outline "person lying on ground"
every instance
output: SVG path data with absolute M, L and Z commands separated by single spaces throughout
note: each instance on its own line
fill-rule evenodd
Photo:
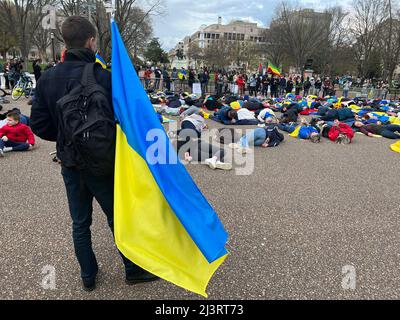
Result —
M 177 151 L 180 158 L 188 162 L 196 161 L 201 162 L 207 165 L 212 169 L 231 170 L 232 168 L 232 164 L 224 162 L 225 153 L 224 149 L 210 144 L 200 139 L 202 131 L 207 128 L 201 115 L 197 114 L 194 114 L 187 117 L 182 121 L 180 130 L 178 130 L 177 141 Z
M 299 115 L 299 111 L 298 111 L 297 107 L 293 107 L 287 108 L 286 106 L 282 108 L 282 111 L 283 113 L 280 120 L 280 123 L 297 123 Z
M 350 144 L 355 134 L 353 130 L 348 124 L 342 123 L 338 120 L 336 120 L 332 123 L 328 123 L 324 121 L 313 119 L 311 123 L 314 127 L 320 129 L 320 135 L 338 144 Z
M 364 123 L 360 121 L 356 121 L 353 126 L 359 130 L 359 132 L 360 132 L 370 137 L 374 137 L 375 135 L 379 135 L 386 138 L 391 139 L 400 139 L 400 125 L 396 125 L 392 124 L 388 125 L 383 125 L 378 123 L 374 124 L 364 124 Z
M 331 121 L 338 120 L 340 121 L 353 120 L 355 116 L 353 112 L 350 108 L 341 108 L 339 109 L 331 109 L 327 111 L 325 115 L 320 117 L 321 122 L 322 121 Z
M 272 118 L 268 118 L 266 121 L 266 126 L 263 128 L 257 128 L 249 132 L 241 138 L 237 144 L 235 143 L 230 144 L 230 148 L 238 149 L 239 152 L 244 153 L 248 152 L 249 147 L 255 147 L 270 148 L 279 146 L 280 143 L 284 141 L 284 137 L 282 133 L 281 134 L 277 128 L 277 125 L 274 123 Z
M 0 130 L 0 156 L 4 156 L 4 152 L 18 151 L 22 151 L 31 150 L 35 144 L 35 139 L 33 134 L 30 128 L 26 125 L 20 123 L 20 115 L 16 112 L 10 112 L 7 116 L 7 125 L 3 126 Z
M 297 130 L 295 129 L 299 129 L 297 138 L 305 140 L 309 140 L 314 143 L 319 143 L 320 141 L 320 131 L 308 123 L 305 119 L 302 119 L 300 125 L 282 123 L 278 125 L 278 128 L 283 131 L 287 132 L 291 134 Z
M 265 109 L 260 110 L 257 112 L 255 114 L 260 122 L 264 122 L 265 120 L 266 119 L 271 117 L 276 119 L 276 115 L 274 111 L 272 109 L 268 108 L 263 108 Z

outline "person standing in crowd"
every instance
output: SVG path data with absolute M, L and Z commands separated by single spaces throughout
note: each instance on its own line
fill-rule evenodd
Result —
M 217 83 L 217 95 L 218 97 L 222 97 L 224 82 L 224 77 L 221 71 L 218 72 Z
M 243 76 L 244 75 L 239 75 L 236 81 L 236 83 L 238 87 L 238 93 L 241 97 L 242 96 L 244 95 L 245 87 L 245 80 Z
M 328 94 L 331 90 L 333 86 L 331 81 L 329 77 L 327 77 L 324 82 L 323 85 L 322 90 L 323 88 L 323 97 L 329 96 L 328 95 Z
M 311 86 L 311 82 L 309 77 L 307 77 L 306 81 L 304 83 L 304 97 L 307 97 L 309 94 Z
M 255 96 L 256 94 L 256 88 L 257 82 L 256 75 L 254 74 L 250 77 L 249 82 L 249 95 L 251 96 Z
M 157 67 L 156 67 L 154 72 L 155 76 L 155 90 L 159 90 L 160 88 L 161 77 L 162 73 L 160 69 Z
M 171 79 L 166 67 L 164 67 L 163 70 L 162 74 L 163 80 L 163 84 L 165 88 L 166 88 L 168 92 L 169 91 L 171 90 Z
M 214 72 L 214 87 L 216 94 L 218 91 L 218 77 L 220 72 L 219 71 L 215 71 L 217 72 Z
M 262 86 L 261 93 L 264 97 L 267 97 L 269 84 L 270 83 L 267 75 L 264 75 L 262 79 L 262 84 L 261 82 Z
M 346 100 L 348 98 L 351 85 L 351 81 L 347 79 L 346 81 L 345 79 L 345 82 L 343 86 L 343 95 Z
M 319 98 L 322 87 L 322 83 L 321 78 L 318 77 L 316 81 L 315 82 L 315 86 L 314 84 L 315 90 L 315 91 L 314 95 L 318 96 Z
M 33 70 L 36 82 L 37 83 L 41 75 L 41 72 L 42 70 L 39 63 L 40 63 L 40 60 L 38 59 L 33 62 Z
M 175 92 L 175 85 L 176 81 L 178 78 L 178 73 L 176 67 L 174 67 L 171 73 L 171 91 L 174 92 Z
M 188 84 L 191 92 L 193 92 L 193 85 L 195 82 L 195 73 L 193 69 L 190 69 L 189 71 L 188 80 Z
M 229 83 L 228 76 L 225 72 L 223 75 L 223 83 L 224 87 L 223 90 L 223 94 L 226 95 L 229 89 Z
M 292 93 L 294 85 L 294 83 L 291 76 L 290 78 L 289 76 L 289 80 L 287 82 L 286 89 L 286 93 L 288 94 Z
M 303 88 L 303 84 L 299 75 L 296 79 L 295 86 L 295 95 L 298 96 L 299 96 L 301 91 Z
M 111 73 L 105 70 L 95 63 L 96 41 L 96 28 L 85 18 L 77 16 L 69 16 L 63 23 L 61 27 L 61 34 L 67 48 L 64 62 L 42 74 L 36 87 L 31 114 L 31 120 L 30 124 L 33 132 L 42 139 L 57 142 L 57 156 L 61 162 L 61 171 L 65 185 L 72 223 L 72 234 L 76 256 L 80 266 L 83 290 L 90 291 L 95 289 L 98 270 L 98 263 L 92 247 L 91 230 L 94 197 L 97 200 L 107 217 L 108 224 L 112 232 L 114 231 L 114 164 L 109 155 L 104 155 L 104 169 L 101 175 L 96 175 L 90 170 L 91 164 L 86 169 L 78 168 L 80 158 L 65 137 L 66 133 L 59 121 L 61 117 L 60 109 L 56 107 L 58 101 L 80 85 L 84 68 L 89 64 L 93 65 L 92 73 L 97 84 L 104 88 L 107 102 L 102 103 L 104 117 L 107 117 L 110 123 L 116 123 L 112 107 L 111 84 Z M 125 281 L 128 285 L 156 280 L 158 278 L 139 267 L 121 254 L 125 267 Z M 110 131 L 110 143 L 115 145 L 115 124 L 114 125 L 114 134 Z
M 271 90 L 271 98 L 278 98 L 278 91 L 280 80 L 275 76 L 273 76 L 271 80 L 271 86 L 270 84 Z
M 286 79 L 283 74 L 280 79 L 279 88 L 279 97 L 283 97 L 285 93 L 286 87 L 286 83 L 287 83 Z
M 147 68 L 145 72 L 144 71 L 145 87 L 147 90 L 149 87 L 149 86 L 151 79 L 152 72 L 150 68 Z

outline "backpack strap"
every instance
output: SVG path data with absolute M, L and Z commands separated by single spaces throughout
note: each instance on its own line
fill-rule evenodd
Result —
M 85 87 L 89 87 L 89 86 L 97 84 L 97 83 L 94 72 L 95 67 L 96 63 L 90 63 L 86 64 L 83 70 L 83 74 L 81 80 L 81 84 Z

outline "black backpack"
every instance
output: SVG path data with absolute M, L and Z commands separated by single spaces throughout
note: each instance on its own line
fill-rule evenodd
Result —
M 101 85 L 97 84 L 94 73 L 95 63 L 91 63 L 84 66 L 83 75 L 80 84 L 72 89 L 69 93 L 57 101 L 57 113 L 59 117 L 58 126 L 58 143 L 57 147 L 58 155 L 64 166 L 74 168 L 81 170 L 87 170 L 94 175 L 101 176 L 112 174 L 114 169 L 116 133 L 116 128 L 112 104 L 109 99 L 110 93 L 105 90 Z

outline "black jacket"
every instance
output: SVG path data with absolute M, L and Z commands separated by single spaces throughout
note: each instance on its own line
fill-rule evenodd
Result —
M 95 55 L 87 49 L 81 49 L 66 53 L 64 62 L 55 67 L 43 72 L 37 84 L 33 101 L 31 112 L 30 125 L 34 133 L 42 139 L 50 141 L 57 141 L 58 117 L 56 110 L 56 102 L 65 95 L 80 82 L 84 66 L 88 63 L 95 62 Z M 110 94 L 109 98 L 111 103 L 111 74 L 99 65 L 95 69 L 95 76 L 98 84 L 104 87 Z

